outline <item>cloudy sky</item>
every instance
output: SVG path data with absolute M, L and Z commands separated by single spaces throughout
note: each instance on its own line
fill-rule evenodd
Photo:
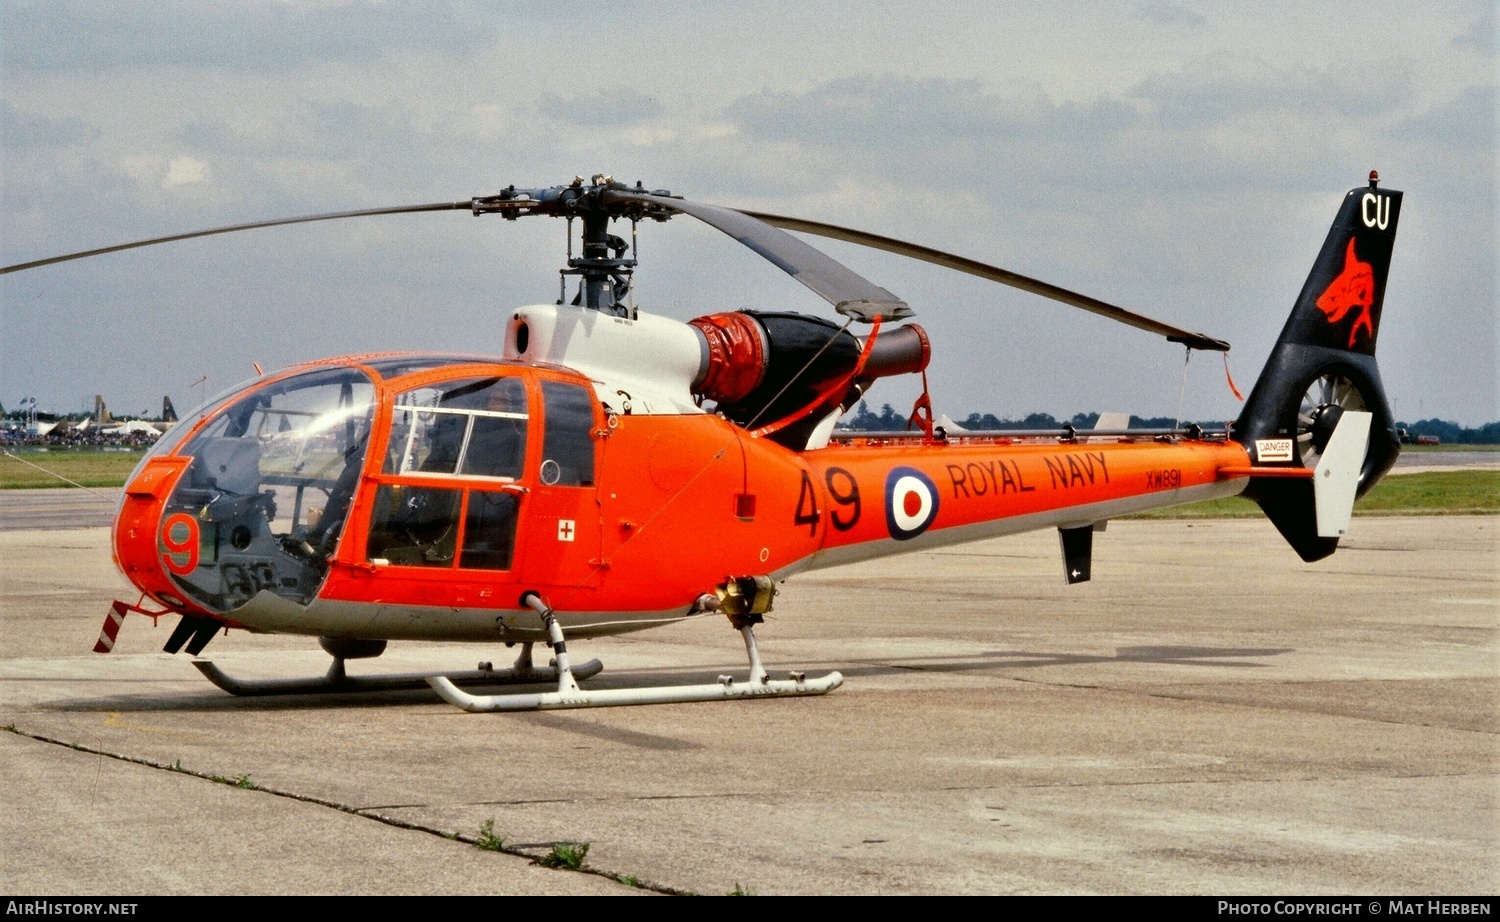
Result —
M 1378 353 L 1399 419 L 1439 416 L 1474 425 L 1497 419 L 1497 275 L 1496 22 L 1493 2 L 1126 3 L 665 3 L 67 2 L 0 2 L 3 144 L 0 262 L 6 264 L 143 237 L 284 215 L 450 200 L 603 172 L 699 200 L 804 216 L 924 243 L 1023 272 L 1234 343 L 1228 367 L 1246 392 L 1272 345 L 1343 195 L 1373 168 L 1406 194 Z M 180 409 L 263 368 L 348 352 L 442 348 L 499 352 L 507 308 L 556 298 L 564 224 L 438 213 L 263 230 L 133 251 L 0 277 L 0 403 L 35 394 L 44 408 L 70 412 L 103 392 L 117 413 L 156 409 L 169 393 Z M 1238 412 L 1218 356 L 1198 353 L 1184 371 L 1182 348 L 1024 294 L 883 254 L 828 243 L 827 251 L 911 303 L 935 344 L 931 381 L 936 408 L 951 415 L 1116 410 L 1222 420 Z M 643 228 L 637 304 L 677 318 L 746 307 L 826 312 L 818 298 L 716 232 L 682 219 Z M 918 389 L 892 381 L 870 395 L 905 410 Z

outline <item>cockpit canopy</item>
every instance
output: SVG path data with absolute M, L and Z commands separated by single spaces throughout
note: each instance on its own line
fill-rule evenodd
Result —
M 342 543 L 352 540 L 361 565 L 509 570 L 525 481 L 531 485 L 593 487 L 596 398 L 587 382 L 527 365 L 465 356 L 387 356 L 322 363 L 254 382 L 213 402 L 184 422 L 179 437 L 156 447 L 147 460 L 169 454 L 192 459 L 162 509 L 161 558 L 173 581 L 193 601 L 216 613 L 230 613 L 264 591 L 305 606 L 315 598 Z

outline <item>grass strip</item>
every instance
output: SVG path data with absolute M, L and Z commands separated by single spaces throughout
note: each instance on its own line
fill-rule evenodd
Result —
M 78 450 L 55 448 L 44 451 L 33 449 L 5 449 L 28 464 L 0 453 L 0 489 L 68 488 L 67 482 L 29 465 L 35 465 L 87 487 L 122 487 L 126 479 L 145 453 L 141 450 Z
M 1388 476 L 1356 504 L 1355 515 L 1500 514 L 1500 471 L 1461 469 Z M 38 450 L 11 450 L 14 455 L 89 487 L 120 487 L 143 455 L 141 451 Z M 1259 516 L 1261 511 L 1251 502 L 1239 496 L 1139 514 L 1138 518 L 1224 518 Z M 67 486 L 62 480 L 0 454 L 0 489 L 23 489 Z
M 1500 513 L 1500 471 L 1465 470 L 1388 475 L 1355 505 L 1354 515 L 1475 515 Z M 1257 517 L 1262 514 L 1258 506 L 1244 497 L 1236 496 L 1144 513 L 1128 518 L 1160 519 Z

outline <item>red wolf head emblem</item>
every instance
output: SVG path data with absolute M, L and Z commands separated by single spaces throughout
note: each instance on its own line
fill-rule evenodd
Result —
M 1359 329 L 1363 327 L 1372 338 L 1374 334 L 1370 313 L 1374 297 L 1374 277 L 1371 265 L 1359 259 L 1355 252 L 1355 241 L 1351 237 L 1346 250 L 1346 258 L 1344 268 L 1317 300 L 1316 305 L 1326 316 L 1330 324 L 1338 324 L 1352 311 L 1358 307 L 1358 313 L 1351 328 L 1349 338 L 1349 348 L 1353 349 Z

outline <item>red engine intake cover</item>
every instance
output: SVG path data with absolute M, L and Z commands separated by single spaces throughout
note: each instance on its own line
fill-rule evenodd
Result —
M 694 387 L 695 392 L 720 403 L 731 404 L 742 400 L 756 388 L 764 378 L 766 366 L 766 345 L 764 332 L 760 324 L 749 314 L 741 312 L 712 314 L 688 321 L 701 332 L 708 344 L 708 367 Z

